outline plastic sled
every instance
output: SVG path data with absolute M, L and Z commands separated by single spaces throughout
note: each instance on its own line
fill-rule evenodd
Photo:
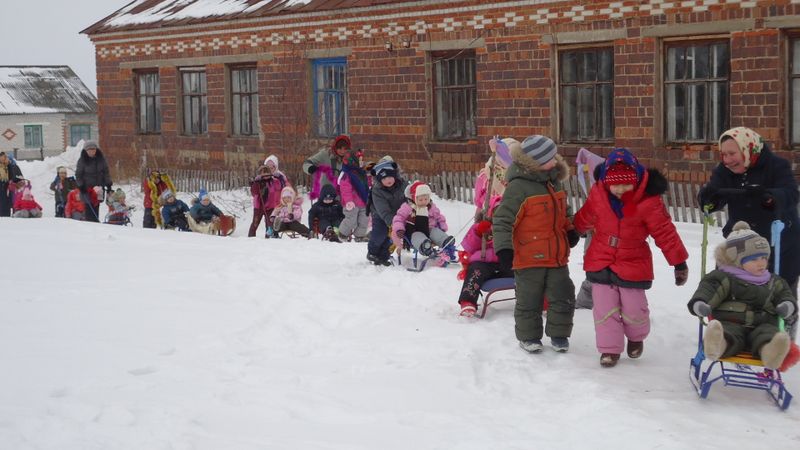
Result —
M 482 284 L 480 288 L 483 299 L 483 305 L 480 313 L 479 318 L 483 319 L 488 311 L 489 305 L 499 302 L 514 300 L 516 300 L 515 293 L 515 278 L 511 277 L 507 277 L 503 278 L 496 278 L 488 280 Z M 494 297 L 501 297 L 499 298 L 493 298 Z
M 704 322 L 700 321 L 698 350 L 696 356 L 690 360 L 690 378 L 700 398 L 707 398 L 715 382 L 722 381 L 722 385 L 765 391 L 778 407 L 785 411 L 790 405 L 793 396 L 786 390 L 780 370 L 764 368 L 761 360 L 754 358 L 750 353 L 741 353 L 735 356 L 712 361 L 704 368 L 705 357 L 703 349 L 703 332 Z

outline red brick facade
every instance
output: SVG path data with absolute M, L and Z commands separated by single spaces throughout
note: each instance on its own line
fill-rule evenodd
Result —
M 369 8 L 333 10 L 324 15 L 302 14 L 146 30 L 91 34 L 96 47 L 101 146 L 109 156 L 136 167 L 145 149 L 158 165 L 233 167 L 275 153 L 295 165 L 326 142 L 314 139 L 311 130 L 310 59 L 328 56 L 347 56 L 349 133 L 356 147 L 366 147 L 368 160 L 390 153 L 409 171 L 475 170 L 488 158 L 486 140 L 496 134 L 521 138 L 535 133 L 559 138 L 558 84 L 554 79 L 554 65 L 562 48 L 614 46 L 614 141 L 600 144 L 560 144 L 561 153 L 572 157 L 582 145 L 604 154 L 613 146 L 629 147 L 646 163 L 666 169 L 673 180 L 704 180 L 715 161 L 716 144 L 668 145 L 665 140 L 663 78 L 666 43 L 684 40 L 720 39 L 730 44 L 729 126 L 750 126 L 762 134 L 782 156 L 800 162 L 789 143 L 791 116 L 788 77 L 792 31 L 800 29 L 800 6 L 789 0 L 765 1 L 702 0 L 669 2 L 660 0 L 576 2 L 509 1 L 498 3 L 471 0 L 453 1 L 430 0 Z M 453 50 L 470 48 L 476 55 L 477 91 L 477 138 L 466 141 L 446 142 L 433 139 L 431 50 Z M 258 66 L 260 136 L 231 137 L 227 72 L 229 65 L 247 62 Z M 208 84 L 208 135 L 191 137 L 181 135 L 178 67 L 205 65 Z M 148 136 L 137 132 L 135 71 L 157 68 L 160 73 L 162 133 Z

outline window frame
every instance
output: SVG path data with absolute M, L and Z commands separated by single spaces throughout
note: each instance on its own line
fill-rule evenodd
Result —
M 40 149 L 44 147 L 43 125 L 39 124 L 32 124 L 23 126 L 24 134 L 24 148 L 29 149 Z M 30 142 L 29 139 L 33 139 L 33 130 L 38 130 L 38 136 L 39 140 L 38 145 Z
M 796 80 L 800 84 L 800 57 L 796 63 L 794 60 L 796 45 L 800 50 L 800 31 L 796 31 L 788 34 L 789 47 L 788 52 L 787 85 L 788 105 L 787 118 L 788 116 L 788 141 L 791 147 L 796 149 L 800 147 L 800 124 L 797 125 L 798 130 L 795 130 L 795 102 L 798 102 L 798 112 L 800 112 L 800 95 L 795 99 L 793 87 L 793 81 Z M 798 131 L 798 137 L 795 141 L 795 131 Z M 800 121 L 800 116 L 796 118 Z M 793 72 L 797 69 L 797 73 Z
M 442 51 L 430 51 L 431 65 L 431 85 L 432 137 L 435 141 L 446 142 L 464 142 L 476 139 L 478 135 L 478 108 L 477 99 L 478 95 L 477 82 L 477 57 L 475 49 L 469 49 L 465 49 Z M 459 135 L 458 132 L 440 133 L 439 95 L 440 91 L 462 91 L 463 119 L 456 117 L 455 122 L 463 122 L 463 134 Z M 438 85 L 437 80 L 442 61 L 461 61 L 472 60 L 472 83 Z M 471 106 L 472 118 L 472 133 L 467 124 Z M 470 107 L 467 106 L 470 91 L 472 99 Z M 450 106 L 453 106 L 453 97 L 448 96 Z
M 349 132 L 348 89 L 347 77 L 348 65 L 346 57 L 312 59 L 311 64 L 311 76 L 313 112 L 312 126 L 314 135 L 321 138 L 332 138 Z M 335 72 L 337 68 L 343 68 L 341 78 L 343 86 L 328 88 L 319 86 L 318 70 L 330 69 L 336 85 L 336 75 Z M 331 105 L 335 110 L 333 115 L 337 123 L 333 124 L 331 120 L 324 119 L 326 130 L 322 130 L 323 122 L 320 109 L 320 95 L 333 97 Z
M 81 123 L 71 123 L 70 126 L 70 146 L 76 146 L 78 142 L 82 139 L 85 141 L 91 139 L 91 124 Z M 76 127 L 84 127 L 87 131 L 85 138 L 81 137 L 78 141 L 75 141 L 75 133 L 74 131 Z
M 559 105 L 558 114 L 558 135 L 561 143 L 570 144 L 612 144 L 615 140 L 615 115 L 614 104 L 615 74 L 614 70 L 615 50 L 613 43 L 599 43 L 591 46 L 567 47 L 557 49 L 555 62 L 558 66 L 557 91 Z M 610 136 L 598 136 L 602 131 L 602 122 L 603 109 L 595 108 L 593 112 L 593 121 L 594 137 L 580 136 L 579 111 L 576 104 L 576 131 L 574 137 L 566 137 L 565 124 L 567 120 L 565 116 L 566 110 L 565 88 L 574 87 L 579 90 L 583 87 L 592 87 L 594 91 L 594 105 L 600 105 L 600 99 L 602 92 L 600 86 L 611 86 L 610 113 L 611 132 Z M 568 54 L 584 54 L 593 52 L 596 56 L 595 79 L 591 81 L 579 81 L 577 71 L 575 81 L 567 82 L 563 79 L 565 72 L 562 59 Z M 598 56 L 602 52 L 610 53 L 611 61 L 610 68 L 611 74 L 610 80 L 601 80 L 600 69 L 601 60 Z
M 712 90 L 708 88 L 716 83 L 725 82 L 727 97 L 725 104 L 723 123 L 721 127 L 720 134 L 730 127 L 731 113 L 731 44 L 729 39 L 721 38 L 705 38 L 699 37 L 695 39 L 679 40 L 664 42 L 663 53 L 662 90 L 663 105 L 662 109 L 663 142 L 667 145 L 705 145 L 717 143 L 719 135 L 712 135 L 710 117 L 712 110 L 711 100 Z M 673 85 L 700 85 L 704 86 L 703 132 L 706 139 L 689 139 L 685 130 L 683 139 L 670 139 L 669 132 L 669 105 L 668 86 Z M 684 70 L 684 77 L 679 80 L 669 80 L 670 60 L 670 48 L 683 48 L 685 53 L 687 48 L 703 46 L 710 48 L 718 44 L 724 44 L 727 48 L 727 72 L 724 77 L 711 77 L 712 67 L 708 65 L 709 75 L 704 78 L 687 78 L 688 70 Z M 684 126 L 688 125 L 689 108 L 684 107 Z M 713 53 L 708 51 L 709 59 Z
M 205 67 L 183 67 L 179 69 L 181 94 L 180 99 L 181 121 L 181 131 L 183 136 L 204 136 L 208 135 L 208 85 L 207 72 Z M 198 75 L 197 85 L 199 90 L 194 92 L 187 92 L 186 75 Z M 195 124 L 193 111 L 194 111 L 194 100 L 198 100 L 198 131 L 194 129 Z M 185 107 L 188 99 L 190 103 L 190 108 Z M 187 119 L 191 129 L 187 130 Z
M 232 136 L 243 137 L 251 137 L 260 135 L 259 100 L 258 75 L 257 65 L 252 64 L 229 66 L 228 74 L 230 83 L 229 88 L 230 131 Z M 250 90 L 244 90 L 236 91 L 236 73 L 245 71 L 252 71 L 252 77 Z M 244 124 L 241 111 L 245 104 L 248 104 L 250 109 L 249 132 L 241 132 Z M 239 97 L 238 102 L 240 111 L 238 115 L 238 125 L 237 122 L 237 97 Z
M 137 134 L 161 134 L 162 126 L 162 111 L 160 87 L 160 74 L 158 69 L 152 70 L 136 71 L 136 81 L 135 85 L 136 91 L 136 100 L 137 108 L 136 112 L 137 130 Z M 150 77 L 155 76 L 155 92 L 142 92 L 142 80 L 146 77 Z M 152 113 L 154 117 L 153 122 L 154 127 L 151 130 L 149 117 L 150 105 L 150 100 L 152 100 Z M 146 117 L 143 124 L 142 116 L 143 111 Z M 144 111 L 142 104 L 146 105 Z

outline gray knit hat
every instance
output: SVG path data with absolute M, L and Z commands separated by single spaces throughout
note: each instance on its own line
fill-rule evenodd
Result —
M 84 141 L 83 149 L 87 149 L 92 148 L 99 149 L 99 147 L 96 141 L 91 139 L 89 140 Z
M 540 165 L 544 165 L 554 158 L 557 152 L 557 146 L 553 140 L 545 136 L 538 135 L 534 135 L 526 138 L 521 144 L 521 148 L 524 153 L 536 161 Z
M 717 261 L 741 267 L 745 263 L 758 257 L 769 257 L 771 252 L 770 245 L 767 239 L 750 229 L 749 225 L 743 221 L 739 221 L 734 225 L 732 230 L 725 242 L 720 245 L 718 252 L 722 252 L 724 256 L 723 261 Z

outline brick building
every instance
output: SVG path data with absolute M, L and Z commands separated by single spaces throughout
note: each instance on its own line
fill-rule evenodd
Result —
M 367 148 L 369 159 L 389 152 L 407 169 L 425 172 L 477 169 L 487 157 L 487 139 L 496 134 L 521 138 L 535 133 L 553 136 L 566 156 L 573 156 L 582 145 L 602 153 L 616 145 L 631 148 L 647 163 L 666 169 L 673 180 L 703 180 L 714 161 L 715 139 L 729 126 L 747 125 L 759 131 L 782 156 L 798 163 L 793 147 L 800 142 L 800 0 L 580 1 L 509 0 L 498 2 L 467 0 L 138 0 L 84 30 L 96 46 L 100 128 L 100 140 L 109 156 L 136 165 L 144 152 L 162 165 L 234 167 L 276 152 L 295 165 L 336 133 L 349 133 L 356 146 Z

